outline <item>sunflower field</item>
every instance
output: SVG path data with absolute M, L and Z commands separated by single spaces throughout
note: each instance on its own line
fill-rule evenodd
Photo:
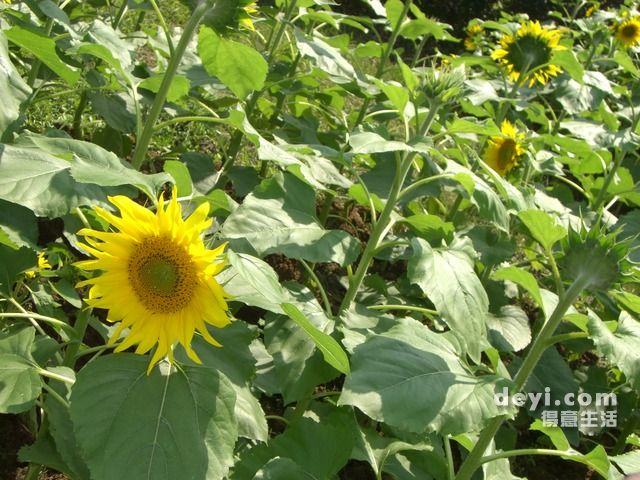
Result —
M 496 3 L 452 27 L 417 0 L 264 0 L 1 0 L 0 13 L 0 479 L 51 480 L 393 480 L 628 479 L 640 477 L 640 10 L 634 1 L 550 0 L 551 10 L 536 18 Z

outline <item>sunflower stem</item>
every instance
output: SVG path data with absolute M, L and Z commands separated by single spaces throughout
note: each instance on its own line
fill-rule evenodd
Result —
M 555 309 L 540 331 L 530 348 L 513 380 L 513 391 L 520 392 L 548 346 L 548 342 L 559 325 L 567 311 L 582 292 L 589 285 L 588 277 L 579 276 L 560 298 Z M 456 475 L 455 480 L 470 480 L 477 468 L 486 461 L 483 456 L 504 421 L 509 416 L 501 415 L 490 420 L 489 424 L 483 429 L 474 447 L 469 454 Z
M 333 314 L 330 301 L 329 300 L 326 291 L 317 275 L 309 264 L 302 259 L 300 261 L 307 273 L 315 284 L 319 292 L 324 305 L 325 312 L 329 318 L 333 318 Z
M 144 123 L 144 127 L 138 140 L 132 160 L 132 167 L 139 170 L 145 159 L 154 130 L 155 125 L 164 107 L 165 101 L 183 56 L 190 42 L 206 12 L 211 8 L 208 2 L 201 2 L 194 10 L 186 25 L 174 52 L 169 61 L 160 86 L 148 115 Z
M 76 361 L 77 354 L 84 338 L 89 321 L 91 317 L 90 311 L 88 308 L 80 311 L 75 324 L 74 327 L 76 339 L 68 344 L 65 354 L 63 365 L 73 369 Z
M 403 185 L 412 165 L 416 152 L 405 152 L 401 158 L 397 156 L 397 161 L 395 177 L 386 203 L 377 221 L 373 227 L 371 234 L 353 277 L 350 281 L 348 289 L 342 302 L 340 308 L 340 312 L 348 310 L 356 295 L 361 285 L 378 246 L 388 231 L 392 214 L 398 200 Z M 431 107 L 418 133 L 419 137 L 425 135 L 429 130 L 440 107 L 439 102 L 434 102 Z
M 391 36 L 388 42 L 375 74 L 375 78 L 381 78 L 383 74 L 400 32 L 402 26 L 412 4 L 412 0 L 406 0 L 403 5 L 403 9 L 398 17 L 396 25 L 394 25 Z M 368 96 L 363 103 L 352 129 L 354 129 L 361 124 L 365 117 L 372 98 Z
M 607 174 L 604 180 L 602 187 L 599 192 L 594 202 L 592 207 L 594 211 L 599 211 L 606 198 L 607 193 L 610 186 L 614 178 L 626 155 L 624 150 L 621 154 L 616 148 L 615 152 L 616 158 L 611 168 Z

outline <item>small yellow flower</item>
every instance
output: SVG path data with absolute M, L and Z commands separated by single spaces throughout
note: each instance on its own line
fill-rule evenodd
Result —
M 471 51 L 476 49 L 477 47 L 476 41 L 478 36 L 483 32 L 483 27 L 478 24 L 474 24 L 467 28 L 466 33 L 466 37 L 463 43 L 466 49 Z
M 253 2 L 243 7 L 240 14 L 239 24 L 250 30 L 255 31 L 255 27 L 252 21 L 251 15 L 257 13 L 258 9 L 256 5 L 257 2 Z
M 39 252 L 37 259 L 37 264 L 38 270 L 51 270 L 52 267 L 46 258 L 44 252 Z M 36 274 L 36 270 L 29 270 L 24 273 L 29 278 L 35 278 Z
M 531 87 L 537 82 L 543 85 L 551 78 L 558 75 L 562 70 L 551 62 L 553 51 L 565 49 L 559 43 L 561 36 L 560 30 L 543 28 L 538 21 L 530 21 L 520 26 L 514 35 L 504 35 L 500 40 L 500 47 L 493 52 L 491 58 L 506 66 L 508 76 L 511 80 L 516 82 L 521 80 L 521 75 L 530 76 L 529 87 Z
M 485 162 L 494 170 L 502 176 L 506 176 L 518 163 L 518 157 L 524 153 L 524 149 L 522 146 L 524 139 L 524 133 L 519 133 L 514 125 L 507 120 L 503 120 L 501 127 L 501 131 L 502 135 L 491 137 L 488 142 L 489 144 L 485 152 L 484 157 Z
M 632 47 L 639 43 L 640 43 L 640 21 L 638 17 L 634 17 L 628 19 L 621 23 L 616 28 L 616 38 L 626 47 Z
M 190 345 L 196 330 L 212 345 L 221 346 L 210 334 L 206 324 L 223 327 L 229 323 L 226 300 L 228 296 L 214 278 L 226 265 L 220 260 L 225 244 L 213 250 L 206 249 L 200 233 L 211 225 L 212 220 L 207 218 L 210 204 L 204 202 L 186 220 L 182 219 L 181 207 L 176 198 L 178 193 L 174 187 L 172 199 L 166 204 L 161 195 L 155 214 L 124 196 L 109 197 L 110 202 L 121 211 L 119 217 L 97 206 L 96 213 L 119 231 L 105 232 L 85 228 L 79 231 L 88 245 L 79 244 L 96 259 L 76 262 L 81 269 L 102 271 L 98 276 L 79 283 L 78 286 L 91 285 L 87 303 L 94 307 L 108 309 L 107 321 L 119 323 L 108 343 L 113 344 L 125 329 L 129 329 L 125 339 L 114 351 L 118 352 L 137 345 L 135 353 L 145 354 L 156 346 L 148 368 L 148 374 L 157 362 L 167 356 L 173 362 L 173 347 L 179 342 L 193 362 L 202 363 Z
M 599 9 L 600 5 L 597 1 L 596 3 L 592 5 L 587 9 L 585 13 L 585 17 L 590 17 Z

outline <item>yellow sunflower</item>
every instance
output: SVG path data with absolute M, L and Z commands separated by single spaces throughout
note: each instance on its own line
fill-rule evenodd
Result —
M 213 277 L 224 268 L 224 262 L 220 260 L 225 244 L 213 250 L 206 249 L 200 233 L 209 227 L 212 221 L 207 218 L 209 207 L 208 203 L 201 204 L 186 220 L 182 220 L 181 207 L 174 187 L 172 199 L 165 205 L 164 197 L 160 196 L 155 214 L 124 196 L 109 197 L 109 201 L 121 211 L 119 217 L 101 208 L 96 207 L 96 213 L 119 231 L 105 232 L 85 228 L 79 231 L 87 243 L 79 245 L 96 258 L 75 263 L 82 269 L 102 271 L 97 277 L 80 282 L 78 286 L 92 285 L 86 302 L 93 307 L 109 309 L 107 319 L 112 322 L 120 322 L 108 343 L 113 344 L 125 329 L 129 329 L 125 339 L 114 351 L 122 351 L 137 344 L 136 353 L 145 354 L 157 345 L 148 367 L 148 374 L 157 362 L 167 355 L 172 362 L 174 345 L 179 342 L 193 361 L 202 363 L 190 345 L 196 330 L 212 345 L 221 346 L 208 332 L 206 324 L 222 327 L 228 324 L 226 293 Z
M 520 26 L 514 35 L 504 35 L 500 40 L 500 47 L 493 52 L 491 58 L 506 66 L 509 78 L 513 81 L 525 80 L 520 75 L 530 76 L 529 87 L 531 87 L 537 82 L 543 85 L 551 78 L 559 74 L 562 70 L 551 62 L 553 51 L 564 49 L 559 43 L 561 36 L 560 30 L 543 28 L 538 21 L 530 21 Z
M 256 5 L 257 2 L 252 2 L 242 8 L 240 12 L 239 24 L 244 27 L 250 30 L 255 31 L 255 27 L 252 20 L 251 15 L 257 13 L 258 9 Z
M 464 45 L 466 49 L 471 51 L 476 49 L 477 45 L 476 41 L 478 36 L 483 32 L 483 27 L 478 24 L 474 24 L 467 28 L 466 33 L 466 37 L 464 41 Z
M 485 162 L 494 170 L 502 176 L 506 176 L 518 163 L 518 157 L 524 153 L 524 149 L 522 145 L 524 138 L 524 133 L 519 133 L 514 125 L 507 120 L 503 120 L 501 127 L 502 136 L 494 136 L 489 139 L 489 144 L 485 152 L 484 157 Z
M 634 17 L 629 19 L 628 19 L 621 23 L 616 28 L 616 38 L 626 47 L 632 47 L 639 43 L 640 43 L 640 21 L 638 17 Z

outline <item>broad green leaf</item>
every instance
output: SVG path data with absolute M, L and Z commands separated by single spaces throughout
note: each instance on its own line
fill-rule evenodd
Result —
M 6 137 L 5 132 L 8 134 L 12 129 L 12 125 L 19 120 L 21 105 L 28 97 L 31 92 L 30 88 L 22 78 L 10 59 L 7 41 L 4 33 L 0 31 L 0 98 L 2 98 L 2 107 L 0 110 L 0 140 Z
M 610 460 L 617 465 L 621 469 L 624 474 L 631 475 L 635 473 L 640 472 L 640 450 L 636 449 L 626 453 L 609 457 Z
M 236 321 L 221 330 L 209 326 L 212 336 L 222 344 L 224 348 L 211 348 L 210 344 L 200 337 L 193 337 L 192 346 L 205 366 L 216 369 L 226 376 L 231 383 L 236 393 L 236 400 L 234 412 L 238 425 L 238 436 L 266 442 L 269 436 L 265 415 L 259 402 L 252 392 L 251 383 L 255 375 L 256 369 L 255 365 L 256 361 L 249 346 L 255 336 L 245 322 Z
M 36 217 L 32 211 L 20 205 L 2 200 L 0 200 L 0 243 L 13 248 L 24 246 L 35 248 L 38 238 L 38 230 Z
M 390 27 L 392 30 L 395 29 L 400 19 L 403 8 L 403 2 L 400 0 L 388 0 L 385 4 L 385 8 L 386 16 L 390 23 Z
M 191 195 L 193 191 L 193 185 L 189 171 L 187 167 L 183 162 L 174 160 L 168 160 L 164 162 L 163 168 L 166 173 L 170 174 L 174 181 L 177 188 L 178 196 L 183 197 Z
M 295 305 L 288 303 L 283 303 L 281 306 L 284 312 L 299 326 L 306 332 L 323 354 L 324 358 L 328 363 L 339 371 L 345 374 L 350 374 L 349 361 L 345 352 L 337 341 L 330 336 L 320 331 L 313 326 L 305 316 Z
M 297 480 L 304 479 L 307 474 L 301 466 L 289 458 L 277 456 L 270 460 L 257 472 L 253 478 L 253 480 Z
M 225 286 L 225 290 L 232 296 L 231 300 L 258 307 L 277 313 L 283 313 L 280 304 L 290 301 L 290 297 L 280 283 L 277 275 L 271 266 L 265 262 L 253 256 L 234 252 L 230 249 L 227 253 L 227 258 L 231 266 L 218 276 L 218 280 Z
M 372 132 L 364 132 L 355 134 L 350 136 L 349 141 L 354 153 L 365 154 L 392 152 L 400 151 L 429 153 L 426 144 L 418 143 L 413 145 L 403 142 L 391 140 L 387 140 L 379 134 Z
M 13 354 L 20 356 L 28 360 L 32 360 L 31 352 L 35 337 L 35 330 L 32 326 L 14 331 L 13 329 L 0 331 L 0 353 Z
M 502 281 L 507 280 L 515 283 L 526 290 L 536 302 L 539 307 L 544 311 L 544 303 L 541 296 L 538 284 L 534 276 L 529 272 L 516 266 L 507 266 L 509 267 L 504 267 L 496 271 L 491 275 L 494 280 Z
M 540 419 L 536 419 L 529 428 L 530 430 L 539 431 L 545 434 L 551 441 L 556 449 L 561 450 L 569 450 L 571 447 L 562 429 L 558 426 L 549 425 L 545 425 Z
M 237 435 L 237 427 L 234 413 L 235 393 L 228 380 L 214 368 L 183 366 L 178 369 L 163 362 L 147 375 L 148 357 L 125 353 L 102 357 L 90 363 L 80 371 L 71 396 L 71 417 L 83 456 L 95 480 L 145 479 L 170 480 L 181 478 L 203 479 L 208 478 L 224 478 L 233 460 L 233 450 Z
M 281 253 L 291 258 L 302 259 L 312 262 L 334 262 L 344 265 L 350 264 L 356 259 L 360 249 L 360 243 L 346 232 L 339 230 L 325 230 L 316 218 L 315 193 L 313 189 L 291 174 L 286 173 L 264 180 L 225 221 L 222 230 L 223 237 L 231 240 L 248 242 L 260 256 L 276 253 Z
M 631 293 L 626 291 L 617 291 L 613 292 L 610 292 L 610 294 L 622 307 L 628 311 L 637 318 L 640 318 L 640 296 Z
M 640 348 L 640 324 L 626 312 L 622 311 L 619 317 L 617 329 L 613 332 L 609 330 L 604 322 L 594 315 L 589 315 L 588 326 L 590 337 L 596 345 L 596 349 L 623 372 L 627 380 L 636 390 L 640 390 L 640 358 L 637 353 Z
M 301 55 L 311 58 L 315 63 L 317 68 L 329 75 L 330 79 L 335 83 L 340 84 L 351 83 L 359 78 L 354 68 L 352 63 L 343 56 L 338 49 L 328 44 L 317 34 L 312 37 L 308 38 L 300 31 L 296 29 L 295 34 L 296 44 Z
M 640 72 L 629 55 L 621 49 L 617 49 L 613 57 L 614 61 L 618 63 L 624 70 L 632 74 L 635 78 L 640 78 Z
M 453 161 L 448 161 L 446 169 L 444 173 L 451 173 L 455 175 L 454 179 L 462 184 L 471 202 L 476 206 L 481 217 L 491 221 L 494 226 L 508 234 L 510 225 L 509 214 L 505 206 L 499 196 L 491 186 L 485 182 L 485 180 L 467 168 Z
M 2 387 L 0 390 L 0 413 L 19 413 L 27 411 L 34 406 L 36 400 L 40 394 L 42 383 L 38 374 L 32 362 L 22 356 L 10 353 L 0 353 L 0 384 Z
M 569 49 L 563 50 L 556 50 L 553 55 L 550 62 L 560 67 L 564 70 L 577 82 L 582 83 L 584 75 L 584 69 L 581 63 L 577 59 L 573 51 Z
M 439 245 L 443 239 L 450 239 L 452 236 L 454 231 L 454 227 L 452 223 L 444 221 L 439 216 L 428 214 L 415 214 L 417 215 L 412 215 L 403 220 L 405 222 L 421 237 L 428 241 L 433 245 Z
M 619 236 L 620 239 L 627 239 L 631 240 L 631 246 L 636 249 L 629 252 L 629 259 L 637 263 L 640 263 L 640 210 L 635 209 L 620 217 L 614 228 L 622 227 L 622 230 Z M 640 313 L 639 307 L 638 305 L 634 311 Z
M 36 265 L 36 255 L 34 251 L 26 247 L 15 250 L 9 247 L 0 244 L 0 293 L 9 298 L 13 297 L 13 285 L 18 275 L 22 272 Z
M 471 121 L 463 119 L 455 119 L 447 125 L 447 133 L 451 134 L 462 133 L 472 133 L 490 136 L 497 136 L 501 135 L 501 131 L 491 119 L 484 122 Z
M 17 139 L 16 144 L 20 146 L 32 147 L 41 151 L 65 158 L 71 157 L 71 162 L 67 163 L 71 177 L 76 181 L 85 184 L 92 184 L 104 187 L 112 187 L 126 185 L 132 185 L 140 189 L 149 197 L 155 199 L 159 189 L 164 183 L 171 182 L 171 178 L 167 173 L 147 174 L 137 171 L 121 160 L 114 154 L 93 143 L 63 138 L 51 138 L 28 133 Z
M 74 208 L 81 205 L 101 205 L 106 204 L 106 192 L 96 185 L 80 183 L 73 179 L 70 172 L 72 163 L 52 155 L 40 149 L 16 147 L 7 145 L 0 145 L 0 198 L 10 202 L 22 205 L 30 209 L 38 216 L 57 217 L 68 213 Z M 92 175 L 95 179 L 99 178 L 94 168 Z
M 70 85 L 74 85 L 78 80 L 80 76 L 80 72 L 71 68 L 61 60 L 56 51 L 56 44 L 54 40 L 44 35 L 18 26 L 13 27 L 4 31 L 5 36 L 13 43 L 28 51 L 66 82 Z
M 219 36 L 211 28 L 202 27 L 199 34 L 198 51 L 204 66 L 209 74 L 215 76 L 223 83 L 240 99 L 244 99 L 253 91 L 261 90 L 264 84 L 268 70 L 268 66 L 261 54 L 251 47 Z
M 562 226 L 557 224 L 551 215 L 543 211 L 537 210 L 526 210 L 518 213 L 519 218 L 527 228 L 532 236 L 545 250 L 549 251 L 556 242 L 564 238 L 567 234 L 567 230 Z
M 508 305 L 501 307 L 499 314 L 495 315 L 488 313 L 487 320 L 488 335 L 492 344 L 500 351 L 519 351 L 524 349 L 531 341 L 531 331 L 527 314 L 519 307 L 515 305 Z
M 314 386 L 328 382 L 338 375 L 338 371 L 331 366 L 324 358 L 322 353 L 306 331 L 287 316 L 267 314 L 265 318 L 266 324 L 264 328 L 264 344 L 269 354 L 273 357 L 274 373 L 278 381 L 278 390 L 283 396 L 285 403 L 299 400 L 305 397 Z M 326 334 L 331 334 L 335 327 L 335 322 L 327 316 L 310 290 L 297 284 L 290 283 L 287 290 L 292 298 L 288 303 L 294 303 L 310 322 L 315 329 Z
M 39 435 L 33 444 L 22 447 L 18 453 L 18 459 L 22 462 L 30 462 L 38 465 L 42 465 L 71 476 L 72 474 L 71 468 L 66 464 L 60 455 L 53 439 L 49 434 L 45 435 Z
M 405 108 L 410 99 L 408 90 L 400 85 L 385 82 L 376 79 L 374 82 L 382 91 L 387 97 L 398 112 L 399 116 L 404 117 Z
M 475 377 L 460 360 L 460 355 L 443 336 L 430 331 L 427 327 L 414 320 L 401 320 L 397 325 L 381 335 L 373 335 L 356 348 L 351 359 L 352 374 L 346 378 L 339 404 L 356 406 L 374 420 L 409 431 L 422 434 L 429 431 L 453 435 L 470 431 L 478 431 L 492 417 L 506 413 L 502 408 L 496 405 L 494 393 L 503 387 L 502 380 L 491 376 Z
M 414 253 L 408 263 L 408 277 L 411 282 L 417 284 L 433 303 L 444 320 L 462 344 L 466 346 L 467 353 L 475 362 L 479 362 L 481 352 L 486 345 L 486 329 L 484 320 L 488 312 L 488 297 L 473 267 L 473 260 L 465 250 L 468 246 L 459 241 L 457 247 L 438 250 L 434 249 L 424 240 L 415 237 L 411 242 Z
M 304 472 L 303 476 L 296 477 L 296 480 L 311 479 L 334 479 L 338 472 L 347 462 L 350 457 L 355 441 L 354 433 L 355 423 L 352 412 L 346 409 L 339 409 L 332 407 L 327 415 L 323 415 L 318 419 L 304 417 L 293 423 L 282 434 L 272 438 L 268 444 L 260 444 L 243 453 L 240 460 L 234 467 L 233 473 L 230 478 L 234 480 L 242 480 L 255 478 L 256 473 L 261 469 L 272 471 L 273 466 L 267 467 L 275 458 L 290 459 Z M 280 477 L 262 477 L 284 480 L 290 477 L 286 476 Z M 322 448 L 317 447 L 322 444 Z
M 167 94 L 166 100 L 170 102 L 175 102 L 188 95 L 190 87 L 190 81 L 184 76 L 177 75 L 173 78 Z M 143 80 L 139 85 L 140 88 L 156 93 L 158 92 L 163 81 L 165 74 L 157 74 Z

